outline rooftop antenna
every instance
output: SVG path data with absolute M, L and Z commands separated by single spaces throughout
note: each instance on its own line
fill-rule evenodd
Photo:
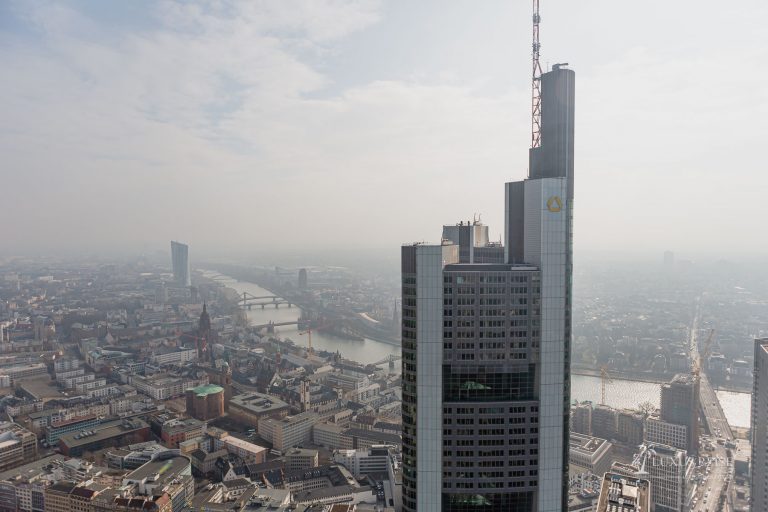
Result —
M 533 0 L 533 12 L 532 19 L 533 25 L 532 58 L 532 138 L 531 147 L 534 148 L 540 147 L 541 143 L 541 85 L 540 83 L 542 72 L 539 60 L 540 56 L 539 25 L 541 20 L 539 12 L 539 0 Z

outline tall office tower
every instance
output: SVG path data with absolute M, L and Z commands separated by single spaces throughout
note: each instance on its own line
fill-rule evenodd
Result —
M 768 338 L 755 339 L 754 358 L 754 377 L 752 397 L 751 416 L 751 512 L 760 512 L 768 510 Z
M 574 184 L 574 120 L 575 72 L 556 63 L 551 71 L 541 75 L 541 145 L 529 150 L 529 178 L 523 181 L 507 183 L 505 199 L 506 225 L 506 261 L 510 264 L 521 262 L 534 265 L 540 270 L 541 304 L 536 310 L 540 314 L 537 345 L 536 372 L 537 395 L 539 400 L 539 423 L 540 441 L 538 494 L 540 511 L 566 511 L 568 501 L 568 458 L 570 394 L 570 359 L 572 320 L 572 278 L 573 272 L 572 239 Z
M 172 263 L 172 267 L 175 283 L 181 287 L 187 287 L 191 286 L 191 276 L 188 251 L 189 249 L 188 245 L 173 241 L 171 241 Z
M 687 429 L 686 450 L 690 456 L 697 457 L 699 448 L 699 382 L 693 375 L 685 374 L 678 374 L 669 382 L 661 385 L 660 413 L 661 419 L 666 422 L 677 425 L 685 425 Z
M 567 508 L 567 490 L 570 389 L 571 281 L 571 230 L 573 186 L 573 104 L 574 72 L 558 66 L 541 76 L 542 94 L 541 145 L 531 150 L 529 179 L 506 185 L 507 247 L 497 246 L 497 262 L 481 262 L 463 247 L 477 248 L 477 243 L 462 236 L 463 223 L 458 230 L 445 229 L 441 245 L 408 244 L 402 248 L 403 458 L 403 508 L 407 511 L 508 511 L 564 512 Z
M 303 290 L 307 289 L 308 281 L 308 274 L 306 269 L 305 268 L 301 268 L 298 273 L 298 289 Z

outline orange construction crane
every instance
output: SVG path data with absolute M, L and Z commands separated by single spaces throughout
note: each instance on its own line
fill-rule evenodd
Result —
M 310 327 L 303 331 L 299 332 L 299 335 L 308 335 L 308 354 L 314 354 L 312 343 L 312 332 L 316 330 L 322 329 L 328 327 L 328 324 L 316 327 Z
M 605 406 L 606 396 L 606 385 L 613 382 L 609 375 L 607 365 L 603 365 L 600 370 L 601 384 L 601 404 Z

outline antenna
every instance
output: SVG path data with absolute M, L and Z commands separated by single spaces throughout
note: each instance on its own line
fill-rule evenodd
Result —
M 533 13 L 532 18 L 533 26 L 532 49 L 532 138 L 531 147 L 534 148 L 540 147 L 541 143 L 541 88 L 540 81 L 542 72 L 539 60 L 540 56 L 539 27 L 541 19 L 539 13 L 539 0 L 533 0 Z

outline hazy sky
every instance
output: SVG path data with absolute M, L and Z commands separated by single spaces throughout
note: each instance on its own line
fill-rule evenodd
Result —
M 480 213 L 496 238 L 503 230 L 503 182 L 525 177 L 530 136 L 530 2 L 526 0 L 269 1 L 227 2 L 104 2 L 95 0 L 54 2 L 0 1 L 0 213 L 4 234 L 0 254 L 32 254 L 77 249 L 119 251 L 166 250 L 170 238 L 189 242 L 198 254 L 329 247 L 397 250 L 401 242 L 438 239 L 441 226 Z M 542 0 L 543 63 L 567 62 L 577 72 L 575 250 L 584 251 L 768 252 L 767 220 L 768 174 L 764 156 L 768 138 L 768 2 L 565 0 Z

